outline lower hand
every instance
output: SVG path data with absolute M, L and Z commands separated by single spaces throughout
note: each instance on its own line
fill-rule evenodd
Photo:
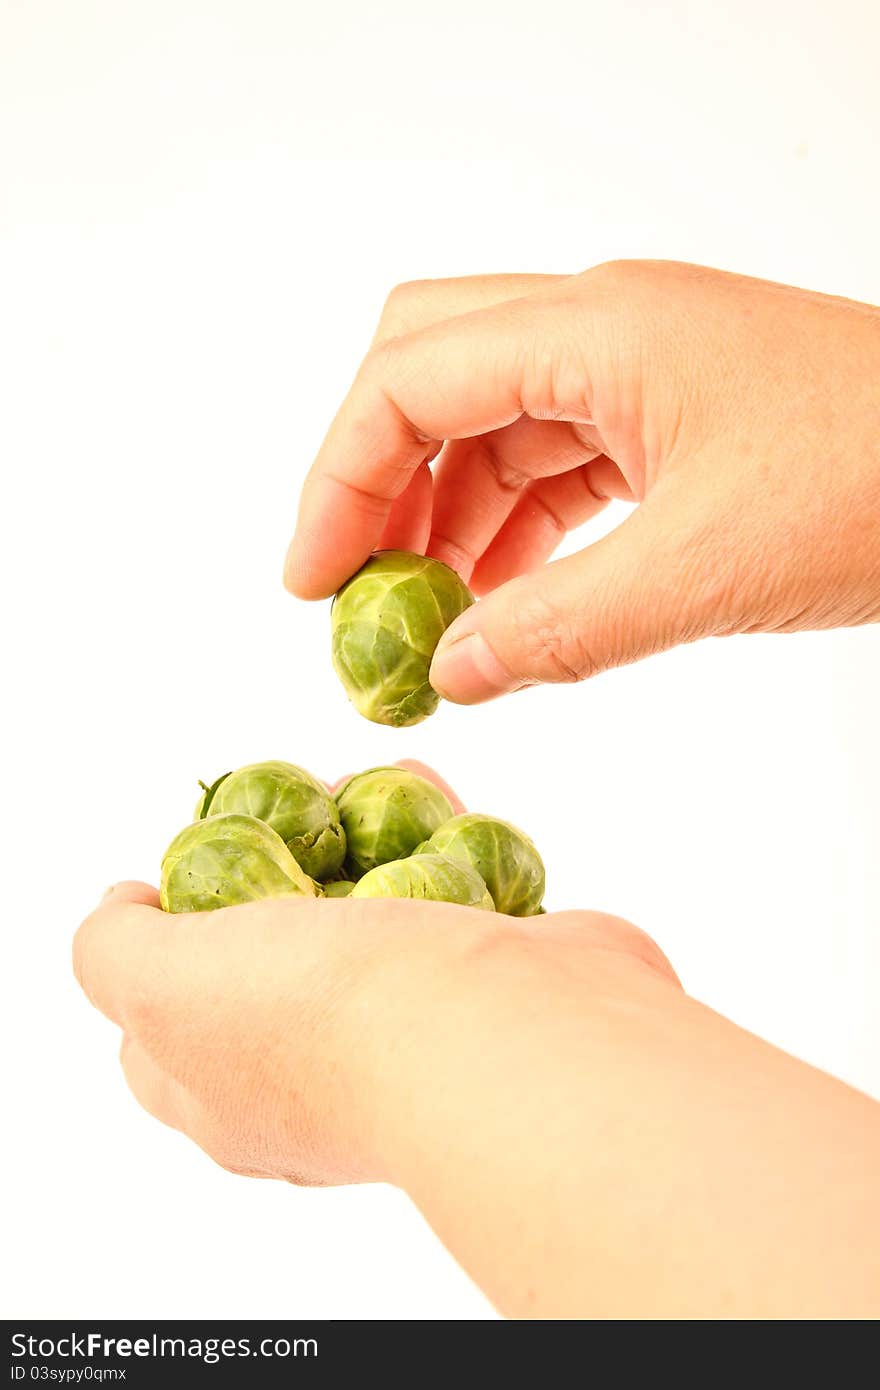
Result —
M 491 974 L 503 976 L 507 951 L 547 956 L 559 950 L 557 967 L 586 980 L 595 954 L 612 952 L 621 976 L 655 976 L 673 993 L 676 979 L 652 943 L 629 925 L 594 913 L 559 913 L 523 922 L 443 903 L 396 900 L 272 900 L 200 914 L 163 914 L 154 888 L 140 883 L 119 883 L 81 927 L 76 942 L 76 972 L 90 1001 L 123 1029 L 121 1059 L 127 1082 L 140 1104 L 160 1121 L 184 1132 L 222 1166 L 238 1174 L 320 1185 L 368 1181 L 401 1181 L 410 1090 L 435 1088 L 430 1056 L 436 1048 L 466 1065 L 457 1033 L 462 1010 L 478 1004 L 485 1029 L 500 1025 L 509 1004 L 502 991 L 492 1001 Z
M 402 1124 L 400 1087 L 416 1081 L 401 1074 L 401 1039 L 417 1057 L 416 1035 L 438 1029 L 436 1045 L 455 1046 L 443 1022 L 508 946 L 547 952 L 562 943 L 571 969 L 588 968 L 591 949 L 612 950 L 638 974 L 647 967 L 675 982 L 666 960 L 645 936 L 620 921 L 588 913 L 553 914 L 529 923 L 448 904 L 387 900 L 271 900 L 199 914 L 162 913 L 156 889 L 145 883 L 116 884 L 81 927 L 75 942 L 75 970 L 90 1000 L 124 1030 L 120 1060 L 136 1099 L 157 1119 L 189 1135 L 221 1165 L 237 1173 L 317 1184 L 394 1179 Z M 441 785 L 457 814 L 465 806 L 432 769 L 407 760 L 401 764 Z

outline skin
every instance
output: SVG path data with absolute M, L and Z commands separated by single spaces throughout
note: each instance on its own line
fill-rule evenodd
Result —
M 657 947 L 629 923 L 585 911 L 516 920 L 442 904 L 378 901 L 267 902 L 168 921 L 148 886 L 121 884 L 79 930 L 74 959 L 86 993 L 124 1030 L 123 1067 L 138 1100 L 235 1171 L 308 1182 L 392 1181 L 408 1192 L 461 1263 L 506 1315 L 533 1317 L 877 1317 L 880 1309 L 880 1105 L 757 1039 L 686 995 Z M 624 262 L 570 277 L 492 277 L 404 286 L 390 297 L 378 335 L 307 479 L 285 577 L 305 599 L 329 596 L 377 545 L 426 551 L 455 566 L 482 599 L 451 627 L 434 658 L 431 681 L 446 697 L 472 703 L 535 681 L 577 679 L 702 635 L 856 625 L 880 617 L 880 311 L 864 305 L 683 265 Z M 618 530 L 572 558 L 545 565 L 561 535 L 596 514 L 610 497 L 639 503 Z
M 216 1161 L 235 1173 L 310 1184 L 386 1181 L 404 1188 L 463 1266 L 503 1313 L 513 1317 L 871 1317 L 880 1312 L 880 1105 L 747 1033 L 684 994 L 669 961 L 646 935 L 620 919 L 586 911 L 517 919 L 446 904 L 401 900 L 271 901 L 170 918 L 150 885 L 124 882 L 113 888 L 76 934 L 75 972 L 91 1001 L 123 1030 L 121 1063 L 134 1096 L 157 1119 L 186 1133 Z

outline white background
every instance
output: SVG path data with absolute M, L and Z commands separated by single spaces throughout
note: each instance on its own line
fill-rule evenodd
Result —
M 625 254 L 690 259 L 878 301 L 878 20 L 865 0 L 780 4 L 447 1 L 434 12 L 409 0 L 197 3 L 193 0 L 3 0 L 0 4 L 0 453 L 3 470 L 3 1018 L 9 1074 L 5 1143 L 7 1315 L 485 1317 L 493 1314 L 400 1194 L 383 1188 L 317 1191 L 235 1179 L 138 1111 L 118 1073 L 115 1032 L 81 998 L 69 974 L 69 936 L 109 881 L 156 875 L 162 847 L 190 813 L 197 779 L 263 756 L 289 758 L 328 776 L 405 755 L 434 761 L 471 804 L 523 823 L 546 852 L 552 906 L 597 906 L 630 917 L 655 935 L 694 994 L 784 1047 L 880 1095 L 880 768 L 880 631 L 708 642 L 575 687 L 533 692 L 475 710 L 446 707 L 429 724 L 399 732 L 375 729 L 352 713 L 329 667 L 327 607 L 299 605 L 281 590 L 280 570 L 301 479 L 395 281 L 489 270 L 568 271 Z

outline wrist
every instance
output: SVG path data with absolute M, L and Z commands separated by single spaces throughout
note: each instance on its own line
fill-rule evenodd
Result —
M 486 962 L 503 958 L 518 930 L 509 919 L 441 904 L 385 900 L 359 903 L 356 918 L 346 904 L 340 916 L 343 953 L 335 953 L 333 983 L 326 988 L 312 1035 L 312 1063 L 308 1092 L 316 1098 L 311 1108 L 321 1151 L 336 1155 L 329 1181 L 388 1182 L 408 1190 L 414 1155 L 413 1135 L 420 1131 L 430 1143 L 436 1131 L 431 1105 L 439 1089 L 454 1087 L 472 1046 L 469 1022 L 489 1009 Z M 302 1091 L 292 1108 L 302 1114 Z

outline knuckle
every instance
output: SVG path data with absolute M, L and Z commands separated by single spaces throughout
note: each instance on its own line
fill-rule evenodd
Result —
M 212 1103 L 193 1099 L 185 1120 L 186 1133 L 217 1165 L 233 1175 L 248 1177 L 277 1177 L 308 1186 L 309 1178 L 288 1175 L 291 1155 L 296 1154 L 303 1169 L 309 1169 L 310 1148 L 306 1137 L 284 1122 L 279 1114 L 264 1113 L 262 1107 L 255 1113 L 252 1106 L 240 1100 L 236 1105 L 230 1097 L 215 1097 Z
M 144 989 L 132 989 L 126 1001 L 124 1015 L 124 1025 L 126 1033 L 152 1053 L 156 1053 L 164 1061 L 167 1054 L 167 1034 L 163 1018 L 163 1013 L 152 994 Z
M 395 384 L 406 379 L 406 355 L 402 347 L 402 340 L 396 336 L 387 336 L 373 345 L 364 358 L 359 375 L 362 381 L 385 392 L 391 390 Z
M 393 311 L 399 311 L 403 308 L 419 293 L 419 289 L 423 282 L 415 280 L 397 283 L 387 294 L 384 307 L 384 312 Z
M 503 449 L 499 447 L 499 439 L 491 432 L 475 440 L 476 447 L 482 452 L 488 467 L 502 491 L 517 494 L 530 480 L 528 474 L 521 469 L 515 467 Z
M 454 570 L 467 582 L 476 564 L 477 557 L 473 551 L 457 540 L 435 531 L 431 536 L 431 554 Z
M 607 936 L 609 943 L 625 954 L 633 957 L 669 979 L 677 985 L 681 985 L 671 964 L 663 951 L 648 933 L 628 920 L 606 914 L 597 914 L 597 923 L 602 933 Z
M 664 282 L 690 278 L 695 267 L 672 261 L 632 258 L 620 258 L 600 263 L 584 273 L 584 278 L 596 285 L 620 292 L 643 286 L 653 286 Z
M 407 434 L 422 446 L 437 443 L 431 436 L 418 430 L 406 417 L 398 401 L 399 395 L 405 392 L 418 377 L 421 370 L 418 354 L 413 352 L 412 345 L 406 337 L 393 336 L 374 343 L 363 361 L 358 378 L 358 385 L 377 395 L 403 426 Z M 411 469 L 407 463 L 397 465 L 404 483 L 410 479 Z
M 540 491 L 532 489 L 528 498 L 529 505 L 533 508 L 535 516 L 543 517 L 545 524 L 549 524 L 552 529 L 560 539 L 567 533 L 568 528 L 558 511 Z
M 238 1134 L 215 1115 L 206 1114 L 199 1109 L 194 1111 L 188 1118 L 187 1133 L 218 1165 L 226 1171 L 238 1176 L 254 1175 L 256 1171 L 250 1162 L 246 1144 Z
M 377 337 L 380 339 L 401 334 L 410 330 L 417 315 L 417 310 L 431 290 L 432 281 L 415 280 L 400 283 L 393 287 L 387 295 L 383 307 Z
M 395 341 L 392 337 L 375 341 L 367 352 L 361 364 L 357 377 L 362 381 L 382 383 L 389 376 L 389 367 L 396 357 Z
M 594 266 L 584 273 L 584 278 L 594 286 L 605 287 L 611 291 L 627 287 L 639 279 L 647 263 L 638 260 L 624 259 L 613 259 Z

